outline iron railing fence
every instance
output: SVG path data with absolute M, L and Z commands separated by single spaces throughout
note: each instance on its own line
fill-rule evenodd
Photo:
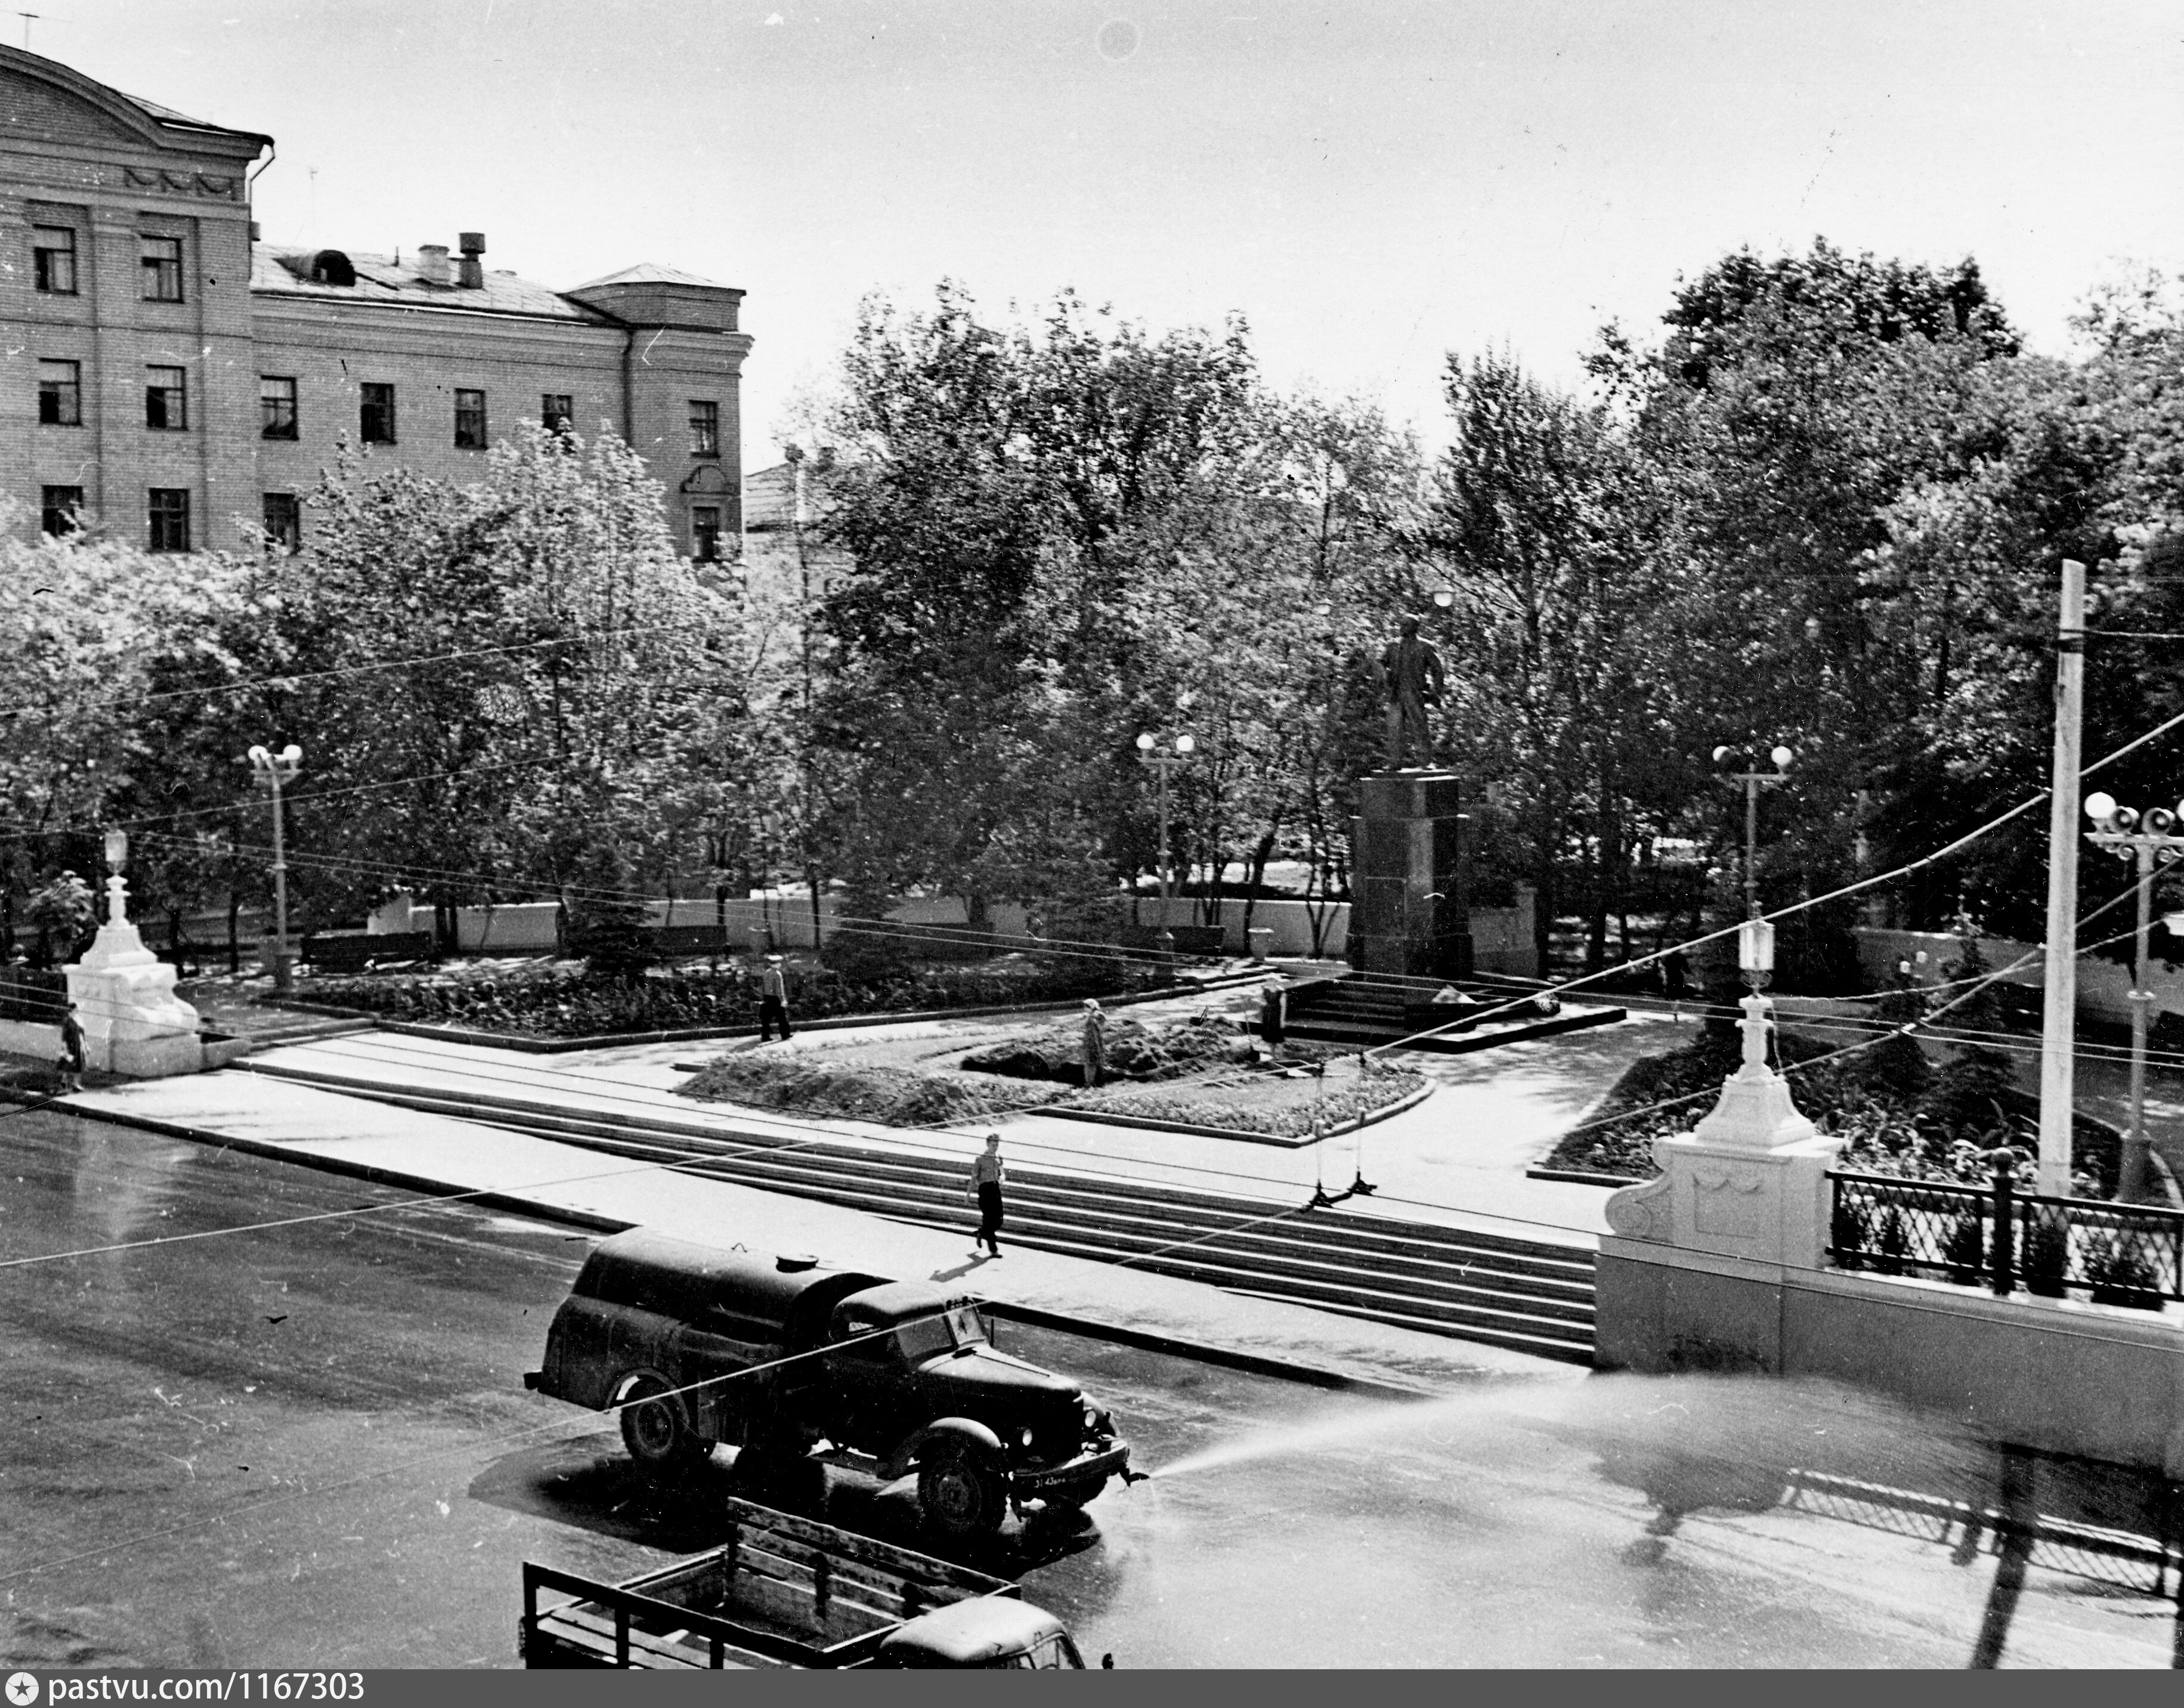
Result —
M 2168 1209 L 2020 1193 L 2014 1184 L 2015 1158 L 2005 1152 L 1991 1186 L 1924 1182 L 1844 1171 L 1830 1173 L 1833 1198 L 1829 1255 L 1839 1268 L 1943 1280 L 2006 1294 L 2018 1290 L 2058 1298 L 2077 1288 L 2098 1302 L 2159 1310 L 2169 1300 L 2184 1299 L 2184 1212 Z
M 58 1024 L 66 1004 L 67 984 L 65 974 L 58 969 L 40 969 L 21 965 L 0 969 L 0 1020 Z

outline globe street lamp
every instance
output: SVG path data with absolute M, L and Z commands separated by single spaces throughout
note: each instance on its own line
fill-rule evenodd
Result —
M 286 871 L 281 790 L 298 775 L 303 753 L 300 747 L 292 743 L 276 754 L 260 744 L 249 748 L 247 756 L 257 783 L 270 791 L 272 816 L 273 843 L 272 872 L 276 895 L 276 934 L 273 954 L 273 974 L 276 993 L 285 993 L 291 988 L 285 876 Z
M 2088 840 L 2120 860 L 2135 862 L 2137 907 L 2132 1013 L 2129 1131 L 2122 1150 L 2116 1197 L 2120 1201 L 2132 1201 L 2146 1195 L 2150 1164 L 2143 1110 L 2146 1060 L 2150 1011 L 2156 999 L 2152 990 L 2148 943 L 2153 883 L 2158 871 L 2183 856 L 2184 802 L 2174 809 L 2156 806 L 2141 815 L 2103 791 L 2086 797 L 2083 809 L 2098 827 L 2088 834 Z
M 1139 763 L 1154 769 L 1157 776 L 1158 821 L 1159 826 L 1158 863 L 1162 903 L 1162 931 L 1163 937 L 1172 943 L 1170 913 L 1172 893 L 1172 872 L 1169 848 L 1170 773 L 1174 766 L 1186 762 L 1195 748 L 1195 737 L 1187 732 L 1173 737 L 1172 751 L 1162 748 L 1158 738 L 1150 733 L 1140 733 L 1136 739 Z
M 1779 743 L 1768 754 L 1775 769 L 1771 772 L 1761 771 L 1749 754 L 1730 746 L 1715 748 L 1712 758 L 1717 765 L 1731 767 L 1725 780 L 1743 784 L 1746 801 L 1745 827 L 1744 883 L 1747 916 L 1756 920 L 1761 913 L 1757 893 L 1756 844 L 1757 841 L 1757 802 L 1760 789 L 1786 782 L 1787 768 L 1796 757 L 1792 749 Z M 1771 970 L 1771 934 L 1769 966 Z

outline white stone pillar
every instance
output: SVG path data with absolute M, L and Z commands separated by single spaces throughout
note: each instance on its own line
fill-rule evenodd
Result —
M 1820 1268 L 1827 1242 L 1828 1198 L 1825 1175 L 1845 1141 L 1821 1134 L 1793 1105 L 1786 1082 L 1765 1061 L 1772 1005 L 1756 993 L 1742 1000 L 1743 1063 L 1725 1082 L 1716 1107 L 1690 1132 L 1656 1140 L 1653 1154 L 1664 1172 L 1654 1181 L 1615 1192 L 1605 1209 L 1614 1234 L 1692 1250 L 1808 1269 Z
M 109 915 L 82 960 L 65 966 L 69 993 L 84 1033 L 87 1067 L 130 1077 L 159 1077 L 199 1071 L 204 1065 L 198 1011 L 174 994 L 177 969 L 161 961 L 143 945 L 136 928 L 125 915 L 125 882 L 117 873 L 109 878 Z

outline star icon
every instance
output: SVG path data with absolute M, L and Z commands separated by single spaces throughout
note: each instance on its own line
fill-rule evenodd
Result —
M 8 1703 L 14 1708 L 28 1708 L 37 1701 L 40 1693 L 40 1682 L 35 1676 L 26 1672 L 17 1672 L 10 1676 L 5 1686 L 5 1694 Z

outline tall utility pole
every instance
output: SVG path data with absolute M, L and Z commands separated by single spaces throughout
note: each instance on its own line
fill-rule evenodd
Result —
M 2059 604 L 2049 843 L 2049 881 L 2046 928 L 2037 1189 L 2043 1196 L 2066 1197 L 2070 1193 L 2073 1121 L 2079 786 L 2084 656 L 2083 619 L 2086 566 L 2075 559 L 2064 561 Z

